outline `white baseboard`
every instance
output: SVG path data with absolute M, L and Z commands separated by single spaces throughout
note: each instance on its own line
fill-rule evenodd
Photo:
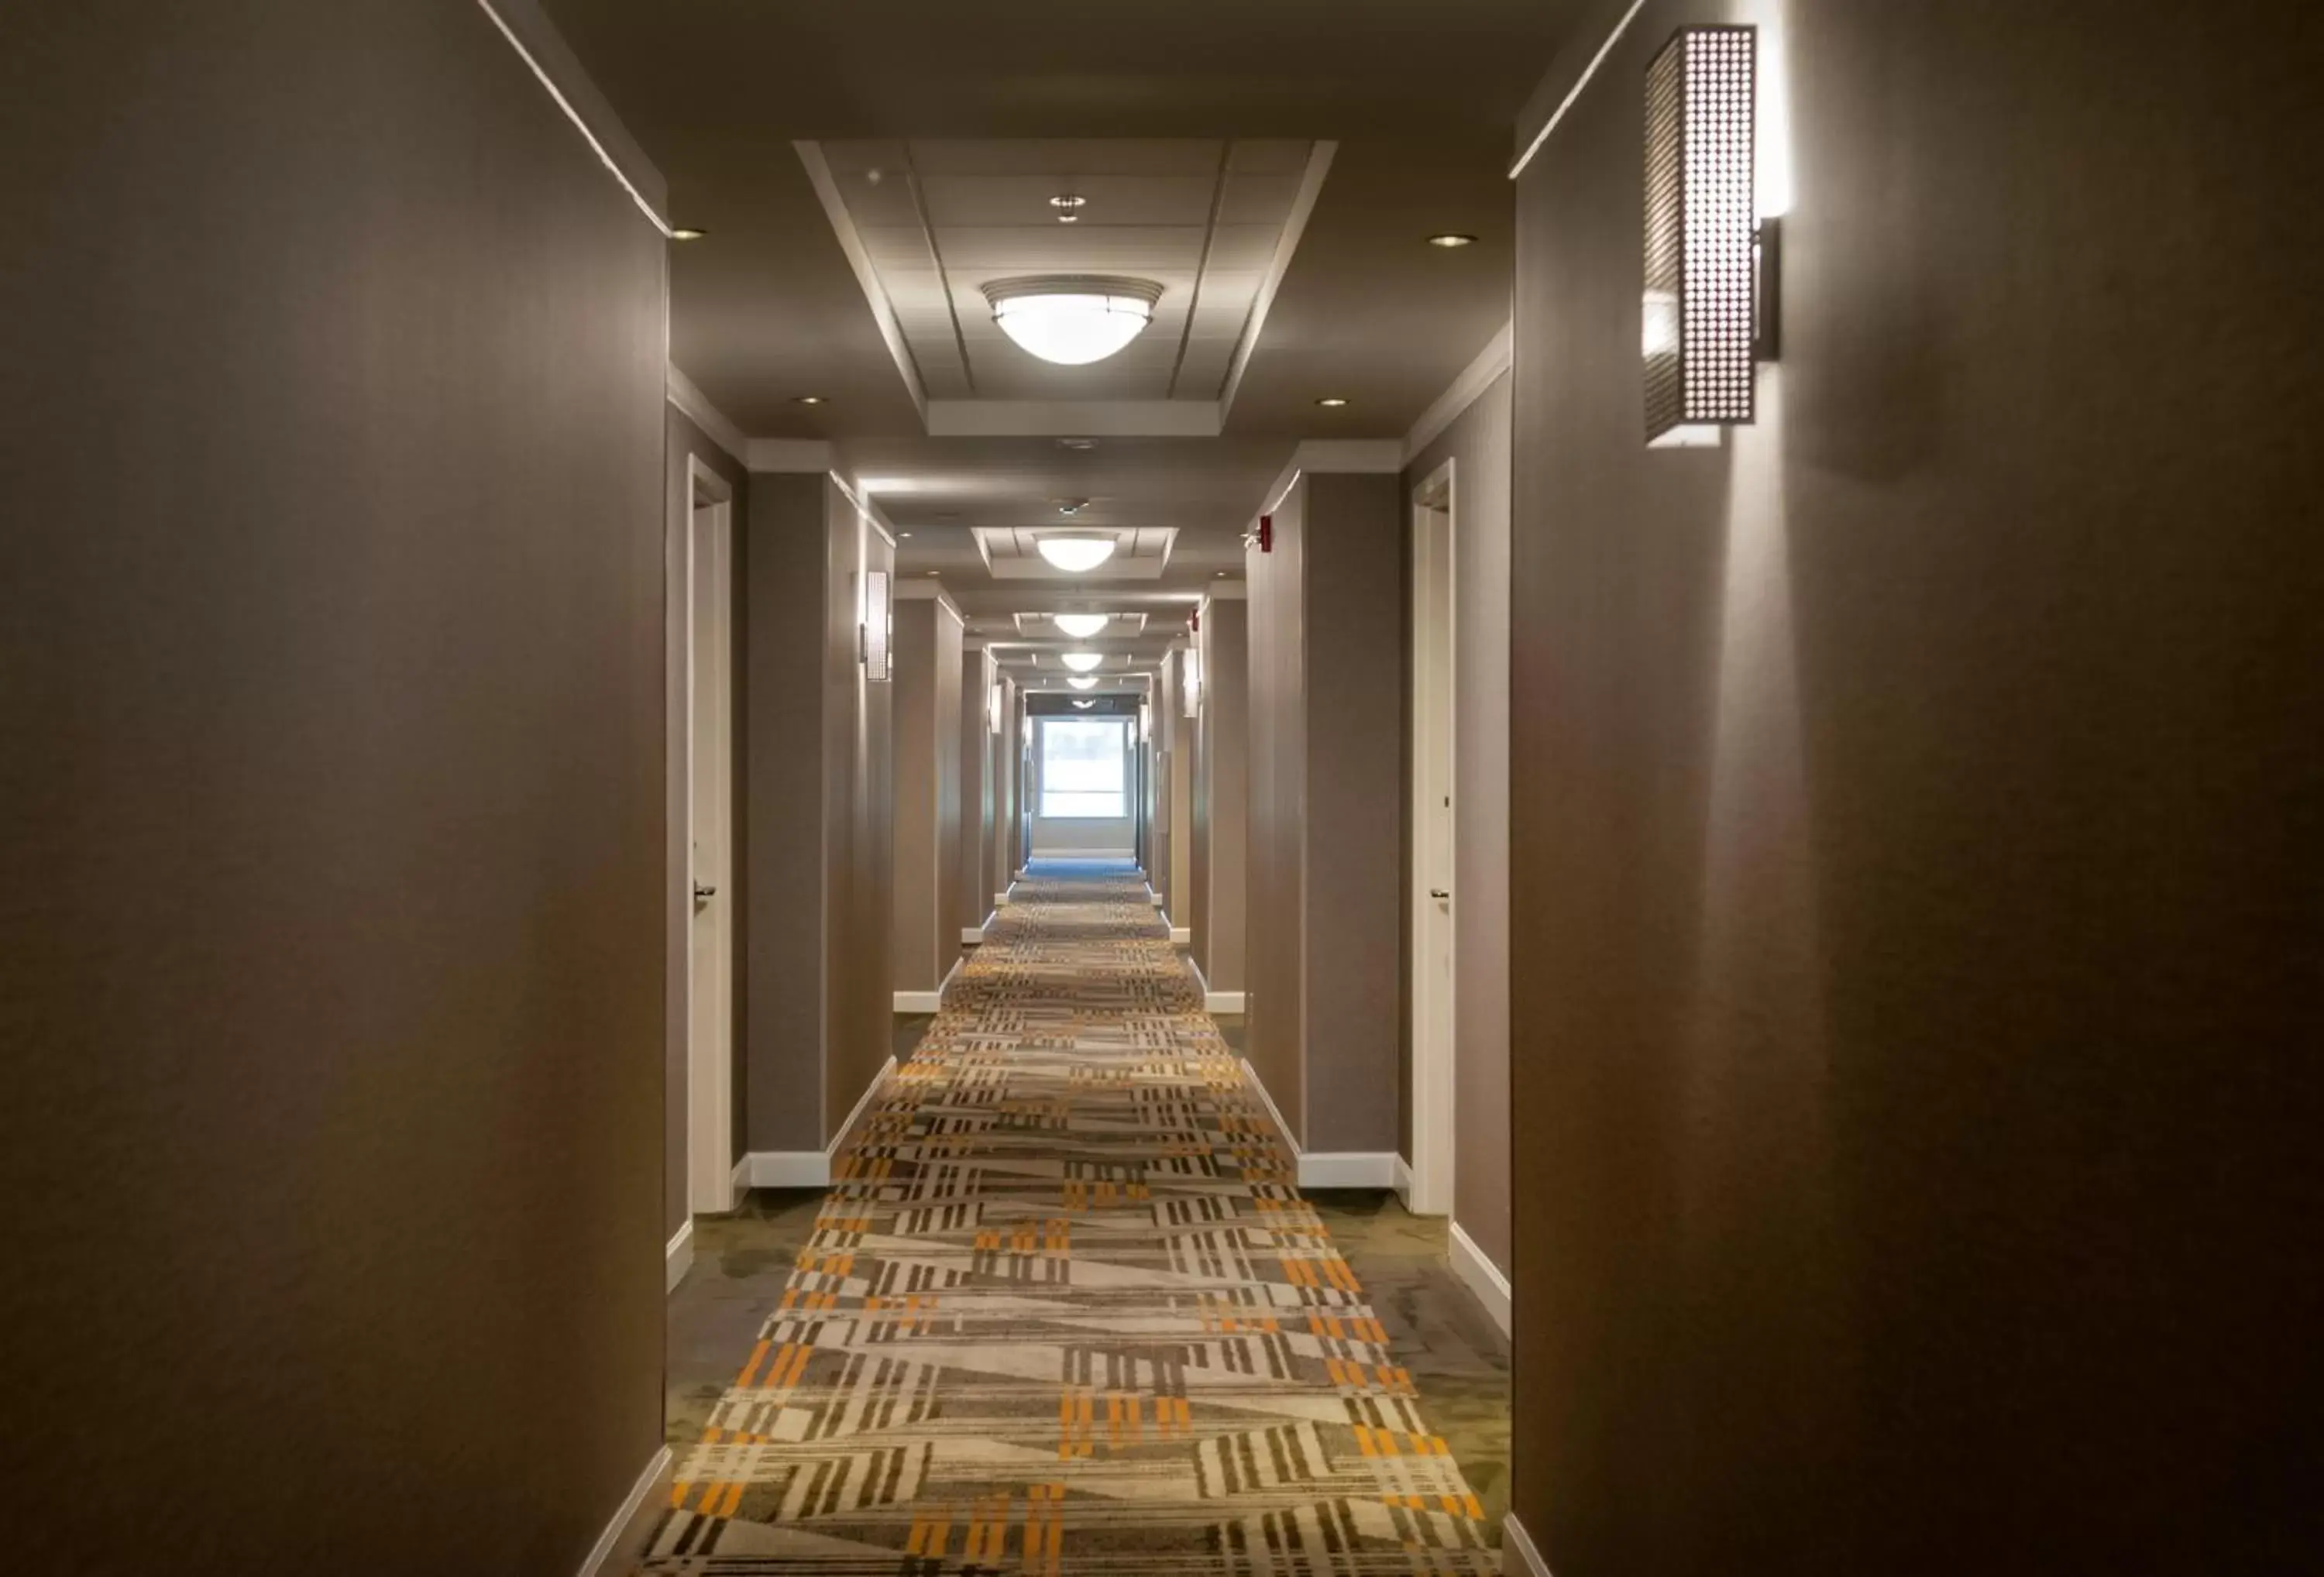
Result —
M 827 1187 L 830 1182 L 829 1159 L 824 1151 L 787 1151 L 779 1152 L 752 1152 L 745 1157 L 751 1186 L 758 1188 L 791 1189 Z
M 1505 1577 L 1551 1577 L 1550 1571 L 1534 1543 L 1517 1517 L 1511 1514 L 1505 1516 L 1502 1526 L 1502 1572 Z
M 765 1188 L 827 1188 L 832 1181 L 832 1161 L 880 1090 L 897 1068 L 897 1060 L 891 1056 L 867 1086 L 825 1149 L 817 1151 L 752 1152 L 744 1158 L 752 1186 Z
M 981 927 L 964 927 L 960 935 L 963 945 L 973 946 L 980 945 L 986 938 L 985 928 Z
M 1513 1289 L 1510 1281 L 1456 1222 L 1449 1222 L 1448 1259 L 1456 1276 L 1478 1298 L 1505 1336 L 1513 1338 Z
M 739 1206 L 752 1184 L 752 1168 L 750 1157 L 746 1154 L 737 1161 L 730 1179 L 731 1208 Z
M 1001 908 L 1005 907 L 1010 902 L 1010 890 L 998 892 L 993 895 L 993 904 L 996 911 Z
M 657 1512 L 667 1494 L 674 1469 L 670 1448 L 663 1446 L 656 1452 L 578 1570 L 578 1577 L 626 1577 L 644 1554 Z
M 1246 1011 L 1246 993 L 1242 991 L 1224 992 L 1213 991 L 1199 964 L 1190 957 L 1185 962 L 1204 993 L 1205 1011 L 1212 1013 L 1241 1014 Z
M 1300 1154 L 1300 1148 L 1288 1125 L 1255 1068 L 1246 1057 L 1240 1060 L 1243 1078 L 1266 1108 L 1285 1146 L 1297 1157 Z
M 958 973 L 964 960 L 957 957 L 935 991 L 898 991 L 893 994 L 894 1011 L 898 1013 L 935 1013 L 941 1010 L 943 994 Z
M 1393 1153 L 1342 1152 L 1301 1152 L 1298 1161 L 1298 1181 L 1301 1188 L 1388 1188 L 1393 1185 L 1396 1157 Z
M 678 1228 L 666 1246 L 666 1294 L 674 1292 L 694 1262 L 694 1223 L 690 1218 Z
M 1399 1155 L 1395 1157 L 1393 1188 L 1408 1212 L 1415 1181 L 1409 1164 L 1403 1156 Z
M 1191 927 L 1172 926 L 1169 931 L 1169 939 L 1174 945 L 1191 946 Z

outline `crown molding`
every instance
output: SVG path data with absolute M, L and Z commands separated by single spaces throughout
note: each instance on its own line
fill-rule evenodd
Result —
M 669 234 L 667 182 L 630 134 L 536 0 L 477 0 L 477 5 L 530 69 L 642 213 L 666 238 Z
M 1513 364 L 1513 323 L 1505 323 L 1477 357 L 1421 416 L 1402 443 L 1402 468 L 1409 466 Z
M 1602 0 L 1588 25 L 1577 29 L 1529 97 L 1517 122 L 1521 149 L 1508 173 L 1511 180 L 1517 179 L 1580 97 L 1644 6 L 1646 0 Z M 1589 42 L 1603 35 L 1594 52 L 1589 51 Z
M 731 458 L 748 468 L 751 440 L 718 410 L 684 372 L 672 363 L 666 367 L 666 401 L 687 417 Z

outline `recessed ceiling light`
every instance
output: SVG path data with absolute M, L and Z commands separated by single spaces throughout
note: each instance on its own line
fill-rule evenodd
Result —
M 899 530 L 898 533 L 899 540 L 908 540 L 912 537 L 913 533 L 908 530 Z
M 1032 355 L 1056 364 L 1079 365 L 1103 360 L 1124 348 L 1147 328 L 1164 288 L 1152 281 L 1109 276 L 1020 276 L 982 285 L 995 321 L 1010 340 Z
M 1457 249 L 1473 244 L 1479 238 L 1474 235 L 1460 233 L 1441 233 L 1426 236 L 1427 244 L 1435 247 L 1446 249 Z
M 1085 452 L 1093 450 L 1098 447 L 1096 439 L 1083 438 L 1062 438 L 1056 440 L 1058 446 L 1064 448 L 1078 452 Z
M 1072 516 L 1076 514 L 1088 505 L 1089 500 L 1067 500 L 1059 505 L 1058 512 L 1061 515 Z
M 1344 397 L 1321 397 L 1315 401 L 1316 406 L 1330 409 L 1344 408 L 1349 402 Z
M 808 394 L 794 397 L 794 402 L 810 406 L 819 405 L 825 402 L 823 396 Z
M 671 240 L 678 242 L 687 242 L 698 240 L 706 237 L 707 232 L 699 228 L 685 226 L 672 227 L 669 234 Z
M 1077 210 L 1085 205 L 1087 198 L 1079 195 L 1068 193 L 1054 196 L 1048 199 L 1051 207 L 1064 210 Z

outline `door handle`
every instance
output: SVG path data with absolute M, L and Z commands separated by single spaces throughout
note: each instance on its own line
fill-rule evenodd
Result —
M 697 904 L 704 903 L 715 897 L 717 890 L 715 884 L 706 884 L 698 881 L 693 884 L 692 892 L 694 899 Z
M 1441 889 L 1431 889 L 1429 895 L 1434 899 L 1449 900 L 1450 893 L 1448 890 Z

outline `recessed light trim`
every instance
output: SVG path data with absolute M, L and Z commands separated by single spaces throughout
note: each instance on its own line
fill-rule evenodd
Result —
M 825 397 L 819 395 L 808 394 L 794 397 L 794 402 L 808 406 L 815 406 L 825 403 Z
M 1460 249 L 1474 244 L 1480 237 L 1472 234 L 1447 232 L 1431 235 L 1425 238 L 1427 244 L 1441 249 Z
M 669 233 L 670 239 L 675 242 L 690 242 L 706 238 L 707 231 L 699 228 L 688 226 L 678 226 L 671 229 Z
M 1346 398 L 1334 396 L 1320 397 L 1314 402 L 1319 407 L 1328 409 L 1338 409 L 1346 407 L 1350 402 Z

